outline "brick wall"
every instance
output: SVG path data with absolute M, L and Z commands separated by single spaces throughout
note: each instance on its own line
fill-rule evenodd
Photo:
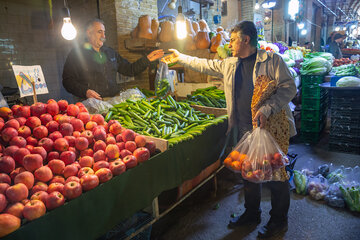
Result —
M 222 25 L 224 28 L 225 29 L 231 29 L 238 21 L 239 23 L 238 3 L 238 0 L 227 0 L 227 16 L 222 16 Z
M 240 20 L 246 20 L 253 21 L 254 17 L 254 8 L 255 2 L 252 0 L 240 0 L 241 8 L 241 16 Z

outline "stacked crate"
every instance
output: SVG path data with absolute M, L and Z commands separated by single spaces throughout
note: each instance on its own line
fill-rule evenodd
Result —
M 325 89 L 320 87 L 319 84 L 323 83 L 324 79 L 324 76 L 306 75 L 301 76 L 302 88 L 302 96 L 301 103 L 302 101 L 301 114 L 301 138 L 304 142 L 309 143 L 316 143 L 319 141 L 320 135 L 325 125 L 328 107 L 328 91 Z
M 331 104 L 330 108 L 331 114 L 331 123 L 329 143 L 329 149 L 336 151 L 349 152 L 353 153 L 360 154 L 360 91 L 352 90 L 334 90 L 331 94 Z

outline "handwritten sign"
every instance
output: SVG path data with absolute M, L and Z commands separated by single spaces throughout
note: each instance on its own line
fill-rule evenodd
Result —
M 26 66 L 16 65 L 12 65 L 13 70 L 16 80 L 20 93 L 20 97 L 32 96 L 33 94 L 33 89 L 32 82 L 36 83 L 35 84 L 36 95 L 42 94 L 46 94 L 49 92 L 48 91 L 44 76 L 40 65 Z

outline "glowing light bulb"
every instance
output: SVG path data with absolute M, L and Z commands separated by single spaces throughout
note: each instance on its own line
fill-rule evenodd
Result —
M 339 25 L 338 27 L 335 28 L 335 31 L 339 31 L 340 29 Z
M 254 7 L 255 10 L 258 10 L 260 7 L 259 3 L 256 3 Z
M 298 27 L 300 30 L 304 28 L 305 24 L 301 22 L 301 23 L 298 24 Z
M 304 28 L 301 32 L 301 35 L 303 35 L 307 34 L 307 30 L 305 29 Z
M 356 28 L 356 25 L 352 25 L 351 28 L 352 29 Z
M 61 31 L 61 33 L 64 39 L 68 40 L 72 40 L 76 37 L 77 33 L 77 32 L 71 21 L 72 20 L 68 17 L 65 17 L 63 20 L 63 25 Z
M 343 27 L 344 32 L 346 30 L 348 29 L 345 27 Z
M 184 16 L 183 17 L 182 13 L 179 13 L 176 19 L 176 23 L 175 25 L 177 38 L 180 39 L 184 39 L 187 35 L 186 24 Z

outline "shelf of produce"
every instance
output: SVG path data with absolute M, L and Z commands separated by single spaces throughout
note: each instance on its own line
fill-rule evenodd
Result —
M 200 135 L 191 140 L 180 143 L 166 151 L 158 154 L 142 164 L 134 168 L 129 170 L 105 183 L 58 208 L 47 213 L 42 217 L 30 222 L 26 223 L 16 231 L 3 238 L 4 239 L 50 239 L 54 240 L 59 239 L 95 239 L 101 236 L 111 229 L 122 220 L 131 216 L 136 212 L 152 204 L 153 199 L 157 197 L 161 192 L 177 187 L 185 181 L 193 178 L 198 175 L 201 171 L 217 161 L 223 145 L 225 141 L 225 134 L 227 127 L 227 120 L 225 122 L 209 127 Z

